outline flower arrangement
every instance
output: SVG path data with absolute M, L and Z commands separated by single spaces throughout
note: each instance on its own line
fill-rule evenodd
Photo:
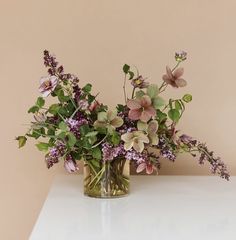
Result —
M 109 110 L 107 105 L 100 103 L 95 95 L 91 94 L 92 84 L 86 84 L 83 88 L 79 84 L 79 80 L 75 75 L 64 72 L 64 67 L 57 62 L 55 57 L 45 50 L 44 55 L 44 64 L 48 69 L 48 76 L 41 78 L 39 89 L 41 95 L 36 102 L 27 112 L 33 114 L 33 120 L 27 133 L 16 138 L 20 147 L 24 146 L 28 138 L 43 139 L 35 145 L 41 151 L 46 152 L 45 160 L 48 168 L 59 162 L 61 158 L 64 162 L 64 167 L 70 173 L 75 172 L 79 169 L 77 161 L 83 160 L 87 171 L 85 182 L 86 188 L 85 192 L 99 194 L 103 191 L 103 196 L 124 194 L 128 192 L 128 174 L 124 170 L 126 163 L 131 160 L 136 169 L 137 173 L 145 171 L 148 175 L 161 168 L 160 159 L 166 159 L 174 162 L 179 153 L 188 153 L 195 158 L 199 154 L 199 164 L 209 163 L 212 174 L 218 173 L 222 178 L 229 180 L 229 174 L 223 161 L 207 148 L 206 144 L 199 141 L 185 134 L 180 134 L 176 127 L 185 110 L 186 105 L 192 100 L 191 94 L 185 94 L 182 98 L 165 100 L 160 96 L 169 86 L 177 89 L 186 86 L 187 82 L 182 77 L 185 70 L 179 66 L 186 58 L 187 54 L 183 51 L 175 54 L 176 65 L 172 68 L 166 66 L 166 72 L 162 77 L 162 85 L 151 84 L 137 71 L 133 71 L 128 64 L 123 65 L 124 79 L 123 89 L 125 104 L 118 104 L 115 110 Z M 50 95 L 58 101 L 47 107 L 44 99 Z M 131 96 L 127 96 L 126 86 L 127 82 L 131 82 L 132 90 Z

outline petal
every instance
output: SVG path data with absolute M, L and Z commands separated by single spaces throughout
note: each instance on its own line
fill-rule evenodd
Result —
M 117 113 L 110 110 L 108 110 L 107 113 L 107 119 L 111 121 L 116 117 Z
M 139 140 L 145 143 L 149 143 L 149 140 L 147 136 L 141 131 L 137 131 L 133 132 L 136 138 L 137 136 L 138 139 Z
M 55 76 L 51 76 L 50 79 L 52 86 L 53 86 L 57 85 L 58 81 L 58 78 Z
M 139 142 L 133 142 L 133 147 L 136 151 L 141 153 L 144 149 L 144 143 L 141 141 L 137 141 Z
M 137 125 L 138 130 L 143 131 L 147 131 L 148 127 L 148 124 L 145 122 L 139 121 L 138 120 Z
M 166 74 L 162 76 L 162 79 L 168 84 L 172 83 L 171 82 L 171 79 L 173 78 L 168 78 L 170 77 Z
M 96 120 L 94 123 L 94 127 L 97 128 L 106 128 L 107 127 L 107 123 L 103 121 Z
M 170 78 L 168 79 L 173 79 L 174 77 L 171 70 L 169 66 L 166 66 L 166 70 L 167 76 Z
M 179 87 L 185 87 L 187 84 L 186 80 L 185 80 L 181 78 L 177 79 L 176 78 L 175 82 L 178 88 Z
M 142 107 L 146 107 L 150 106 L 152 102 L 151 103 L 151 98 L 147 95 L 146 95 L 142 96 L 142 98 L 140 99 L 140 103 Z
M 158 143 L 158 139 L 159 141 L 158 136 L 156 133 L 150 133 L 148 136 L 150 140 L 150 143 L 153 145 L 157 145 Z
M 128 142 L 132 140 L 134 136 L 132 132 L 128 132 L 130 133 L 126 133 L 122 135 L 121 134 L 121 138 L 124 142 Z
M 41 77 L 39 81 L 40 83 L 41 86 L 44 82 L 49 80 L 49 77 L 47 76 L 43 77 Z
M 176 79 L 182 76 L 184 72 L 184 68 L 177 68 L 174 72 L 173 74 L 175 79 Z
M 145 108 L 145 112 L 147 112 L 151 117 L 152 115 L 152 117 L 156 115 L 156 111 L 154 107 L 152 106 L 148 106 L 150 107 Z
M 50 88 L 49 90 L 43 91 L 41 91 L 42 95 L 42 97 L 48 97 L 46 96 L 50 95 L 51 91 Z
M 132 100 L 128 100 L 127 103 L 127 107 L 132 110 L 133 109 L 137 109 L 141 108 L 141 106 L 139 100 L 130 99 Z
M 115 117 L 110 123 L 113 127 L 117 128 L 123 125 L 123 119 L 120 117 Z
M 142 112 L 142 110 L 140 109 L 133 109 L 129 111 L 128 117 L 132 120 L 139 120 L 141 116 Z
M 156 133 L 158 129 L 158 122 L 155 120 L 153 120 L 149 122 L 148 127 L 148 133 Z
M 107 121 L 107 113 L 105 112 L 99 112 L 97 116 L 98 121 L 102 121 L 100 122 L 104 121 L 103 122 Z
M 124 147 L 124 148 L 126 151 L 130 150 L 133 146 L 133 141 L 129 141 L 131 142 L 125 142 Z
M 140 164 L 139 164 L 136 170 L 137 173 L 139 173 L 143 171 L 146 167 L 146 163 L 145 162 Z
M 141 113 L 140 120 L 144 122 L 148 122 L 150 120 L 151 116 L 148 112 L 144 111 Z
M 154 170 L 153 165 L 151 164 L 147 164 L 146 167 L 146 173 L 148 174 L 152 174 Z

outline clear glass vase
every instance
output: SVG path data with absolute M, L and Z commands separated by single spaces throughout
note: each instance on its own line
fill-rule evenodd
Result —
M 128 160 L 120 158 L 117 158 L 112 161 L 100 162 L 94 159 L 88 160 L 84 160 L 84 194 L 91 197 L 104 198 L 112 198 L 126 196 L 129 192 L 129 179 L 130 165 Z

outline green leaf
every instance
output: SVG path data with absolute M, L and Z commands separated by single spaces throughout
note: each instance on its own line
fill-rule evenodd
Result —
M 53 147 L 55 144 L 55 139 L 54 138 L 50 138 L 49 142 L 48 143 L 49 147 Z
M 48 135 L 55 135 L 55 129 L 48 129 L 47 134 Z
M 36 143 L 36 147 L 37 147 L 39 151 L 48 151 L 49 145 L 48 143 L 41 142 L 37 144 Z
M 124 64 L 123 68 L 123 72 L 126 74 L 129 72 L 130 66 L 126 64 Z
M 179 100 L 175 100 L 175 109 L 180 110 L 182 110 L 182 105 L 180 101 Z
M 32 134 L 26 134 L 27 136 L 37 139 L 41 136 L 38 132 L 39 131 L 35 132 L 35 129 L 34 131 L 33 129 Z
M 25 136 L 19 136 L 15 139 L 18 140 L 18 146 L 19 148 L 23 147 L 26 143 L 27 139 Z
M 101 134 L 104 134 L 104 136 L 107 132 L 107 128 L 106 128 L 99 127 L 95 129 Z
M 154 98 L 157 97 L 158 93 L 159 93 L 159 89 L 157 85 L 156 84 L 152 84 L 148 86 L 147 90 L 147 94 L 150 98 Z
M 83 125 L 80 127 L 80 131 L 81 135 L 85 136 L 86 134 L 90 132 L 90 129 L 88 125 Z
M 191 102 L 192 100 L 192 95 L 188 94 L 185 94 L 182 98 L 183 101 L 187 103 Z
M 93 158 L 98 159 L 96 160 L 101 160 L 102 156 L 101 149 L 100 151 L 99 147 L 94 148 L 92 150 L 92 154 Z
M 28 111 L 28 113 L 35 113 L 39 111 L 39 107 L 35 105 L 36 106 L 32 106 Z
M 97 141 L 97 137 L 96 136 L 92 136 L 88 138 L 88 142 L 92 145 Z
M 100 161 L 97 161 L 97 159 L 94 159 L 90 160 L 90 163 L 94 166 L 100 169 Z
M 180 117 L 180 112 L 176 109 L 171 109 L 168 111 L 168 115 L 170 119 L 174 122 L 178 122 L 178 121 Z
M 87 84 L 81 89 L 86 93 L 90 93 L 91 89 L 92 89 L 92 85 L 88 83 L 89 84 Z
M 42 108 L 44 106 L 45 102 L 44 98 L 40 97 L 38 97 L 36 104 L 39 108 Z
M 60 108 L 60 105 L 58 104 L 52 104 L 49 108 L 48 112 L 54 115 L 57 114 Z
M 163 112 L 162 112 L 159 110 L 157 110 L 157 118 L 159 121 L 160 122 L 161 122 L 167 119 L 167 114 Z
M 92 137 L 97 135 L 98 133 L 98 131 L 93 131 L 88 133 L 84 136 L 88 137 Z
M 68 145 L 71 147 L 73 147 L 75 144 L 77 140 L 74 134 L 70 132 L 67 134 L 68 140 Z
M 71 154 L 73 158 L 73 159 L 78 160 L 82 159 L 81 158 L 81 153 L 75 152 L 71 152 Z
M 64 139 L 66 136 L 66 132 L 62 132 L 58 134 L 57 137 L 63 140 L 64 140 Z
M 111 140 L 114 145 L 118 145 L 120 142 L 120 135 L 115 131 L 113 131 L 112 135 Z
M 95 100 L 95 96 L 94 96 L 90 94 L 88 96 L 88 103 L 90 104 Z
M 136 98 L 140 98 L 145 95 L 145 92 L 141 90 L 137 91 L 135 94 Z
M 70 115 L 66 108 L 67 107 L 60 107 L 58 113 L 59 113 L 63 116 L 70 117 Z
M 59 89 L 56 94 L 57 94 L 58 98 L 60 102 L 65 102 L 69 101 L 70 97 L 69 96 L 65 96 L 64 93 L 65 92 L 61 89 Z
M 66 123 L 62 121 L 63 122 L 60 122 L 59 127 L 63 132 L 64 130 L 64 132 L 68 130 L 68 127 Z
M 165 103 L 165 102 L 163 98 L 159 97 L 155 97 L 153 100 L 153 105 L 155 109 L 159 109 L 166 104 Z
M 133 79 L 134 75 L 134 72 L 130 71 L 128 71 L 129 76 L 129 80 Z
M 116 108 L 117 110 L 117 112 L 123 112 L 125 110 L 125 106 L 121 104 L 118 104 Z

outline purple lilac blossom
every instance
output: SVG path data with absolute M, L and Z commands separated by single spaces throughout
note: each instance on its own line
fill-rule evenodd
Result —
M 123 146 L 119 145 L 115 147 L 108 143 L 103 143 L 102 146 L 103 161 L 111 161 L 115 158 L 119 156 L 122 156 L 124 152 L 124 150 Z
M 79 102 L 82 92 L 81 91 L 81 87 L 80 89 L 78 85 L 75 85 L 73 88 L 74 98 L 77 103 Z
M 215 157 L 213 152 L 208 150 L 206 144 L 200 143 L 198 143 L 197 148 L 200 153 L 199 163 L 203 165 L 205 161 L 207 161 L 211 164 L 210 169 L 213 174 L 219 174 L 220 176 L 221 177 L 227 180 L 229 180 L 230 175 L 225 164 L 220 158 L 221 157 Z
M 129 119 L 128 116 L 128 110 L 124 110 L 126 111 L 120 112 L 116 115 L 122 118 L 124 122 L 122 126 L 117 129 L 118 131 L 121 135 L 125 133 L 130 132 L 137 130 L 135 122 Z
M 172 149 L 169 147 L 167 142 L 164 137 L 160 137 L 159 139 L 158 148 L 159 146 L 161 156 L 174 162 L 176 160 L 176 156 Z
M 48 154 L 46 155 L 45 160 L 48 168 L 52 167 L 54 164 L 59 162 L 59 158 L 63 156 L 65 153 L 65 148 L 66 150 L 65 144 L 61 142 L 57 142 L 54 147 L 53 147 L 50 149 Z
M 88 124 L 88 121 L 84 118 L 80 118 L 82 119 L 77 120 L 70 118 L 66 120 L 67 126 L 68 124 L 69 130 L 77 137 L 75 138 L 80 138 L 80 127 L 83 125 Z
M 75 75 L 67 73 L 66 75 L 64 72 L 64 68 L 62 65 L 58 66 L 58 62 L 56 60 L 55 56 L 51 55 L 48 50 L 44 50 L 44 64 L 47 68 L 48 66 L 48 71 L 49 75 L 54 76 L 56 76 L 63 81 L 70 80 L 73 85 L 74 85 L 78 84 L 79 80 Z

